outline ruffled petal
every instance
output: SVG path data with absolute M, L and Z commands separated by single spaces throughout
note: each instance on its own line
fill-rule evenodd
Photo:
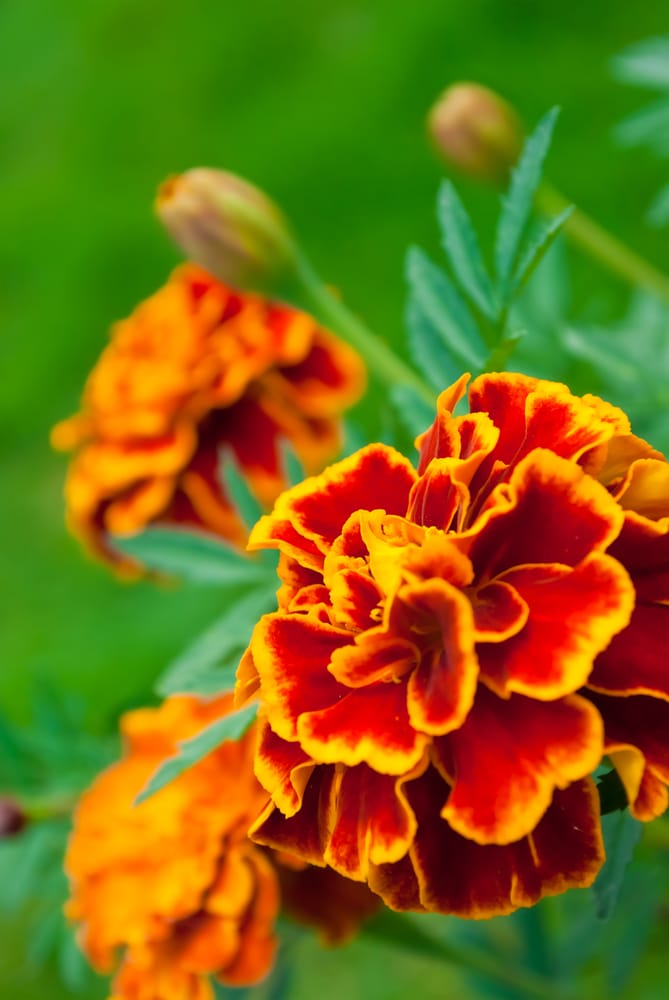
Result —
M 478 844 L 457 834 L 439 814 L 439 802 L 443 800 L 445 787 L 435 770 L 431 770 L 407 787 L 407 796 L 417 818 L 417 833 L 410 855 L 419 888 L 420 903 L 426 910 L 468 918 L 483 918 L 510 913 L 518 907 L 534 905 L 540 898 L 592 883 L 605 860 L 599 820 L 599 803 L 594 784 L 589 780 L 578 782 L 555 794 L 553 802 L 532 834 L 506 846 Z M 403 865 L 399 875 L 408 896 L 411 886 Z M 391 884 L 392 865 L 388 867 L 385 882 Z M 383 886 L 376 880 L 373 884 L 376 892 Z
M 603 745 L 603 727 L 600 715 L 587 700 L 574 695 L 549 703 L 539 703 L 518 695 L 504 701 L 482 688 L 471 712 L 459 730 L 442 739 L 435 740 L 434 749 L 446 773 L 450 769 L 453 788 L 441 814 L 457 833 L 480 844 L 507 844 L 518 840 L 532 831 L 549 807 L 554 791 L 590 774 L 601 761 Z
M 301 713 L 317 711 L 335 704 L 347 692 L 327 670 L 334 651 L 354 640 L 351 633 L 305 616 L 277 613 L 264 616 L 256 626 L 251 643 L 254 664 L 261 681 L 261 690 L 270 723 L 275 732 L 284 739 L 295 740 L 297 736 L 297 722 Z
M 606 555 L 593 554 L 574 569 L 559 565 L 529 566 L 509 571 L 501 579 L 513 588 L 528 608 L 528 618 L 523 628 L 505 642 L 479 644 L 477 648 L 483 679 L 501 696 L 516 692 L 544 700 L 558 698 L 581 687 L 591 674 L 595 658 L 629 622 L 634 602 L 634 590 L 627 574 L 617 561 Z
M 629 625 L 613 639 L 610 645 L 596 660 L 587 685 L 595 690 L 620 695 L 649 695 L 669 701 L 669 671 L 667 667 L 667 659 L 669 647 L 669 604 L 639 604 L 634 610 Z

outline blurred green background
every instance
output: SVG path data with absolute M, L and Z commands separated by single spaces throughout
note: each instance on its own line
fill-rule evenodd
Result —
M 424 136 L 426 108 L 448 82 L 470 78 L 494 87 L 515 104 L 530 126 L 554 103 L 563 107 L 547 171 L 568 196 L 665 269 L 669 266 L 666 234 L 649 232 L 642 218 L 651 196 L 665 179 L 666 166 L 648 154 L 614 149 L 610 128 L 642 98 L 610 79 L 609 58 L 635 40 L 668 31 L 668 14 L 656 0 L 590 0 L 586 3 L 538 4 L 530 0 L 424 0 L 417 4 L 385 0 L 332 0 L 324 6 L 301 0 L 288 3 L 150 0 L 5 0 L 0 6 L 0 255 L 3 382 L 0 403 L 3 480 L 1 601 L 5 623 L 0 640 L 0 701 L 5 712 L 29 725 L 34 692 L 46 679 L 83 697 L 87 728 L 104 732 L 121 709 L 145 699 L 159 670 L 217 610 L 215 590 L 159 590 L 147 584 L 122 585 L 84 558 L 63 527 L 61 492 L 65 462 L 48 447 L 49 426 L 75 409 L 87 373 L 104 343 L 108 327 L 159 286 L 178 258 L 151 214 L 155 187 L 167 174 L 197 165 L 223 166 L 246 175 L 271 193 L 288 214 L 322 274 L 379 333 L 398 344 L 402 339 L 403 257 L 408 241 L 437 249 L 433 202 L 442 171 Z M 0 995 L 8 1000 L 68 996 L 49 973 L 40 976 L 16 960 L 21 929 L 2 926 Z M 576 302 L 598 320 L 614 319 L 625 303 L 625 292 L 591 263 L 572 255 Z M 498 198 L 463 182 L 460 186 L 478 224 L 489 233 Z M 413 963 L 398 972 L 398 998 L 419 973 Z

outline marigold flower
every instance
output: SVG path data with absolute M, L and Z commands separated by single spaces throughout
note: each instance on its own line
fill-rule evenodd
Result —
M 59 449 L 76 449 L 65 487 L 68 519 L 72 531 L 94 553 L 127 570 L 137 566 L 116 553 L 108 536 L 133 534 L 153 522 L 186 524 L 212 531 L 239 546 L 245 542 L 245 529 L 217 474 L 221 448 L 229 448 L 261 504 L 269 506 L 286 484 L 279 446 L 280 438 L 288 439 L 308 471 L 319 471 L 339 446 L 339 414 L 356 400 L 364 388 L 364 369 L 355 351 L 322 329 L 307 315 L 255 295 L 236 293 L 193 264 L 177 268 L 168 283 L 113 329 L 111 340 L 87 381 L 81 412 L 53 428 L 52 443 Z
M 159 765 L 177 750 L 177 742 L 189 738 L 231 709 L 231 694 L 207 702 L 191 696 L 170 697 L 160 708 L 136 710 L 125 715 L 120 725 L 126 742 L 125 757 L 101 774 L 79 803 L 66 859 L 72 894 L 65 911 L 79 926 L 80 945 L 95 968 L 102 972 L 113 972 L 122 953 L 112 988 L 112 1000 L 214 1000 L 209 975 L 233 987 L 250 984 L 264 977 L 271 967 L 276 949 L 275 922 L 283 895 L 279 880 L 285 877 L 289 888 L 282 907 L 318 927 L 324 940 L 335 943 L 352 935 L 379 903 L 368 890 L 346 898 L 338 888 L 343 879 L 332 871 L 315 873 L 323 890 L 320 913 L 309 908 L 314 893 L 310 871 L 300 859 L 267 851 L 248 841 L 247 830 L 266 797 L 252 774 L 252 760 L 256 734 L 253 728 L 238 742 L 227 742 L 142 803 L 134 806 L 135 798 Z
M 469 391 L 470 415 L 452 415 L 466 388 L 467 376 L 440 395 L 435 423 L 419 439 L 418 469 L 391 447 L 371 445 L 284 494 L 251 533 L 250 548 L 279 548 L 279 611 L 261 618 L 238 672 L 237 700 L 259 693 L 263 720 L 255 768 L 271 799 L 250 834 L 257 842 L 292 851 L 314 864 L 327 864 L 351 878 L 367 882 L 393 908 L 438 911 L 476 918 L 506 913 L 573 886 L 590 885 L 604 860 L 597 798 L 590 775 L 607 753 L 618 768 L 635 815 L 646 820 L 666 807 L 669 774 L 669 679 L 665 656 L 669 633 L 669 464 L 632 432 L 623 412 L 592 396 L 574 397 L 564 385 L 511 374 L 488 374 L 474 380 Z

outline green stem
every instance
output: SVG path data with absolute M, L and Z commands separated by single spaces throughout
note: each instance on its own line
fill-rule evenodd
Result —
M 518 996 L 532 1000 L 572 1000 L 573 995 L 549 980 L 520 967 L 512 962 L 504 963 L 482 949 L 458 942 L 452 944 L 438 940 L 422 929 L 416 921 L 401 914 L 384 911 L 365 924 L 364 936 L 436 960 L 445 961 L 469 973 L 479 974 L 515 991 Z
M 580 209 L 575 208 L 564 225 L 564 231 L 568 238 L 598 261 L 633 287 L 641 287 L 654 294 L 669 306 L 669 278 L 611 234 Z M 544 181 L 537 192 L 536 202 L 539 209 L 549 215 L 556 215 L 569 206 L 570 202 L 557 190 Z
M 435 393 L 404 361 L 400 359 L 386 343 L 375 334 L 337 298 L 331 293 L 306 259 L 302 257 L 299 262 L 297 283 L 295 287 L 295 296 L 297 303 L 309 311 L 326 326 L 338 334 L 357 350 L 366 363 L 370 374 L 390 386 L 397 384 L 408 385 L 426 402 L 433 408 L 435 401 Z

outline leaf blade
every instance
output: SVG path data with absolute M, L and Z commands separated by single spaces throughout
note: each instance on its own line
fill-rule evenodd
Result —
M 256 703 L 252 703 L 220 719 L 216 720 L 192 738 L 178 743 L 178 752 L 163 762 L 136 797 L 134 804 L 138 805 L 159 791 L 191 767 L 198 763 L 225 742 L 240 739 L 255 720 L 257 709 Z
M 517 165 L 512 172 L 512 179 L 506 196 L 502 200 L 502 207 L 498 221 L 495 242 L 495 264 L 499 298 L 504 302 L 508 295 L 510 278 L 518 255 L 520 243 L 530 215 L 533 198 L 540 181 L 544 161 L 548 151 L 559 109 L 554 107 L 541 120 L 525 144 Z
M 236 586 L 256 582 L 268 576 L 267 567 L 212 536 L 178 529 L 150 528 L 138 535 L 122 539 L 115 539 L 115 543 L 121 551 L 155 571 L 187 580 L 192 583 L 225 586 Z
M 486 317 L 491 320 L 497 315 L 497 306 L 495 300 L 494 290 L 481 253 L 477 236 L 465 207 L 452 184 L 445 180 L 439 188 L 437 214 L 442 236 L 442 244 L 451 265 L 453 271 L 463 290 Z

